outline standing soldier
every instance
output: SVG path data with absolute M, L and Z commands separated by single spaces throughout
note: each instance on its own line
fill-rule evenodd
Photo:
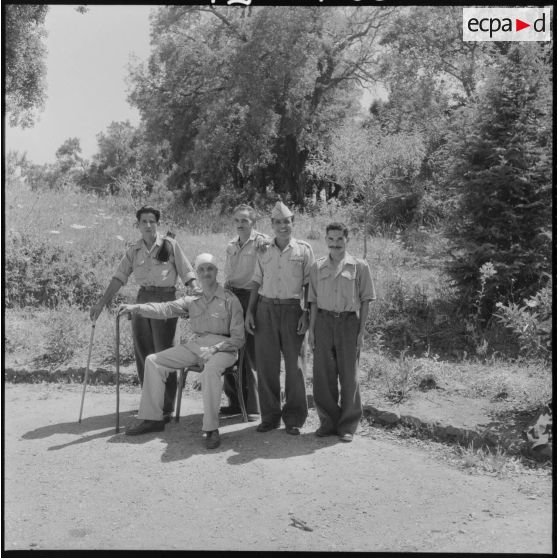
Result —
M 268 236 L 258 232 L 253 228 L 256 220 L 256 214 L 253 208 L 245 204 L 241 204 L 234 209 L 233 214 L 234 224 L 239 237 L 230 241 L 226 249 L 225 276 L 224 286 L 235 294 L 240 302 L 245 316 L 248 306 L 252 281 L 258 252 L 266 249 L 270 240 Z M 257 375 L 255 361 L 255 354 L 254 337 L 249 335 L 244 348 L 243 367 L 243 392 L 249 420 L 254 422 L 260 413 L 259 407 Z M 224 390 L 229 399 L 229 407 L 221 407 L 221 414 L 226 415 L 240 414 L 240 407 L 234 379 L 229 375 L 224 376 Z
M 128 248 L 103 296 L 90 310 L 91 321 L 96 321 L 103 309 L 112 299 L 121 287 L 127 283 L 129 277 L 133 272 L 136 281 L 140 286 L 137 297 L 136 303 L 163 302 L 175 300 L 176 284 L 178 275 L 185 284 L 197 288 L 194 270 L 176 240 L 164 236 L 157 232 L 160 215 L 160 211 L 152 207 L 144 206 L 136 212 L 137 224 L 142 236 L 137 242 Z M 172 347 L 177 325 L 177 318 L 157 320 L 135 315 L 132 318 L 132 329 L 137 370 L 140 383 L 143 387 L 145 359 L 149 355 Z M 169 421 L 174 408 L 174 402 L 176 391 L 176 371 L 167 378 L 164 405 L 165 421 Z
M 366 261 L 354 257 L 346 251 L 348 239 L 348 228 L 342 223 L 330 223 L 326 229 L 326 241 L 330 254 L 317 260 L 311 268 L 308 300 L 311 304 L 311 312 L 309 332 L 309 344 L 314 349 L 313 370 L 313 391 L 314 401 L 320 420 L 320 426 L 316 432 L 317 437 L 337 434 L 342 441 L 351 442 L 362 414 L 358 377 L 358 363 L 370 301 L 376 298 L 369 267 Z M 341 390 L 339 402 L 338 380 Z
M 300 366 L 300 349 L 309 324 L 307 301 L 310 268 L 314 261 L 313 251 L 309 244 L 292 237 L 294 215 L 282 202 L 277 202 L 271 214 L 271 222 L 275 236 L 265 253 L 258 254 L 248 309 L 246 313 L 246 330 L 254 335 L 258 376 L 258 389 L 262 421 L 257 428 L 257 432 L 266 432 L 279 427 L 282 418 L 288 434 L 298 435 L 308 413 L 304 375 Z M 282 410 L 280 395 L 280 368 L 281 352 L 285 362 L 285 390 L 286 400 Z

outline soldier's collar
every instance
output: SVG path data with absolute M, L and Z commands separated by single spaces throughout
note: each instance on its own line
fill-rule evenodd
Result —
M 247 242 L 251 241 L 254 241 L 258 233 L 254 230 L 256 229 L 252 229 L 252 230 L 249 237 L 245 243 L 243 244 L 242 245 L 243 247 Z M 240 246 L 241 246 L 240 236 L 238 234 L 236 241 L 236 243 Z
M 342 268 L 346 265 L 356 265 L 357 263 L 356 259 L 350 253 L 346 252 L 344 257 L 340 264 Z M 332 267 L 332 261 L 330 256 L 329 253 L 326 257 L 325 261 L 325 265 Z
M 210 302 L 215 298 L 220 298 L 224 300 L 226 300 L 226 294 L 224 288 L 219 282 L 216 290 L 212 297 L 208 302 Z M 195 300 L 204 299 L 205 301 L 205 296 L 203 292 L 200 293 L 192 296 Z
M 296 243 L 296 240 L 292 235 L 288 244 L 287 244 L 283 250 L 283 251 L 287 249 L 288 248 L 294 248 Z M 280 250 L 276 242 L 276 236 L 274 236 L 270 244 L 279 250 Z
M 153 246 L 157 246 L 160 247 L 163 243 L 164 238 L 163 237 L 158 231 L 156 234 L 156 238 L 154 244 L 151 249 L 153 249 Z M 136 244 L 136 248 L 140 248 L 145 247 L 147 250 L 147 246 L 146 246 L 142 237 L 140 237 Z

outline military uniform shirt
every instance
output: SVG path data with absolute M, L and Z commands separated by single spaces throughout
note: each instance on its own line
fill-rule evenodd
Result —
M 213 297 L 207 302 L 203 294 L 192 296 L 185 296 L 174 301 L 159 303 L 151 303 L 139 304 L 141 313 L 144 317 L 157 319 L 180 317 L 189 317 L 192 331 L 199 337 L 210 334 L 230 336 L 230 338 L 218 344 L 219 351 L 234 351 L 240 349 L 243 345 L 245 340 L 243 311 L 240 302 L 236 296 L 219 285 Z
M 226 249 L 226 260 L 224 270 L 225 277 L 231 287 L 242 289 L 249 289 L 251 285 L 257 258 L 257 253 L 255 247 L 256 243 L 256 239 L 269 240 L 267 236 L 252 229 L 249 239 L 241 246 L 239 238 L 229 242 Z
M 136 283 L 142 286 L 175 287 L 178 275 L 185 284 L 195 278 L 194 269 L 175 239 L 162 236 L 158 233 L 154 244 L 149 251 L 142 239 L 128 248 L 113 277 L 119 280 L 125 285 L 133 271 Z M 156 257 L 165 239 L 172 245 L 172 251 L 167 262 L 158 261 Z
M 258 253 L 253 280 L 260 285 L 258 293 L 264 297 L 285 299 L 294 298 L 303 299 L 303 286 L 309 282 L 310 268 L 314 261 L 314 256 L 311 246 L 306 242 L 292 238 L 283 251 L 279 249 L 274 238 L 265 253 Z
M 351 254 L 347 253 L 337 269 L 329 256 L 322 257 L 313 264 L 310 273 L 310 283 L 308 297 L 308 302 L 317 303 L 318 308 L 337 312 L 349 311 L 358 313 L 360 306 L 363 301 L 375 300 L 376 295 L 369 267 L 365 260 L 353 257 Z

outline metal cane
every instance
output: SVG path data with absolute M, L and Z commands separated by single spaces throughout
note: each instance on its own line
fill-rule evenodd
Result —
M 92 326 L 89 345 L 88 355 L 85 375 L 84 380 L 82 395 L 80 409 L 78 423 L 81 423 L 82 414 L 85 395 L 89 372 L 90 362 L 91 355 L 94 335 L 95 327 L 95 323 L 93 323 Z
M 120 316 L 121 315 L 117 314 L 116 319 L 116 329 L 115 327 L 116 335 L 116 397 L 116 433 L 119 433 L 119 387 L 120 379 L 119 377 L 120 373 L 119 369 L 120 359 L 119 351 L 120 333 Z

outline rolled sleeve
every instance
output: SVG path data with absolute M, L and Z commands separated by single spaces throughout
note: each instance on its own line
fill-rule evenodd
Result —
M 187 316 L 189 312 L 189 305 L 193 297 L 182 297 L 182 298 L 172 301 L 160 303 L 145 303 L 139 305 L 140 314 L 145 317 L 156 319 L 163 319 Z
M 230 325 L 230 338 L 217 344 L 218 349 L 225 352 L 238 350 L 245 344 L 245 333 L 243 312 L 242 307 L 238 298 L 234 296 L 227 300 L 227 305 L 231 314 Z
M 308 284 L 310 279 L 310 271 L 315 261 L 313 250 L 309 244 L 305 253 L 304 261 L 303 278 L 303 285 Z
M 308 303 L 317 303 L 317 264 L 315 261 L 310 268 L 309 280 L 308 299 Z
M 370 269 L 368 263 L 362 262 L 358 269 L 360 275 L 359 282 L 359 297 L 361 302 L 375 300 L 376 296 L 375 289 L 371 275 Z
M 193 267 L 183 251 L 179 244 L 175 241 L 173 244 L 174 251 L 175 265 L 178 274 L 182 281 L 186 285 L 196 277 Z
M 122 282 L 123 286 L 127 283 L 130 276 L 133 270 L 133 263 L 134 249 L 130 247 L 126 252 L 113 276 L 115 278 Z

